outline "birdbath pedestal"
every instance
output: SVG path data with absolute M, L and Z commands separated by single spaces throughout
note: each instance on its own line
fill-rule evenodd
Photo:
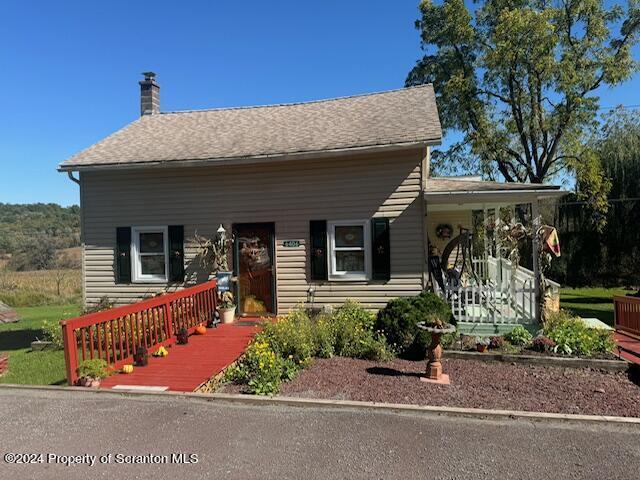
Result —
M 417 326 L 422 330 L 429 332 L 431 336 L 431 342 L 428 348 L 426 374 L 421 380 L 430 383 L 444 384 L 447 385 L 451 383 L 448 375 L 442 373 L 442 366 L 441 362 L 442 354 L 442 348 L 440 344 L 441 336 L 446 333 L 452 333 L 456 331 L 455 326 L 451 325 L 446 325 L 441 327 L 430 325 L 425 322 L 420 322 Z

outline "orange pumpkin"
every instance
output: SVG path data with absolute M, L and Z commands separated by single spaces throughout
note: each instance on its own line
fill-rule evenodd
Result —
M 206 328 L 203 324 L 199 324 L 195 329 L 195 333 L 198 335 L 202 335 L 206 334 L 207 329 Z
M 129 364 L 125 364 L 127 365 L 123 365 L 122 370 L 123 373 L 128 374 L 133 373 L 134 368 L 133 365 Z

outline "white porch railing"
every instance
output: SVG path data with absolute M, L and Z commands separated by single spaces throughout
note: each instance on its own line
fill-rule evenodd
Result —
M 478 279 L 471 276 L 467 279 L 466 285 L 456 286 L 447 285 L 444 292 L 440 292 L 441 296 L 448 302 L 456 319 L 460 322 L 485 323 L 499 324 L 504 323 L 535 323 L 536 302 L 535 297 L 535 279 L 532 271 L 522 267 L 513 268 L 509 260 L 499 259 L 491 256 L 487 258 L 472 258 L 473 267 Z M 557 294 L 560 285 L 552 281 L 547 281 L 553 293 Z

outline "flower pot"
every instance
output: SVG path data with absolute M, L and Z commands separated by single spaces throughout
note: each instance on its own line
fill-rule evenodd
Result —
M 235 319 L 235 314 L 236 308 L 235 306 L 232 308 L 228 308 L 226 309 L 220 308 L 220 314 L 222 319 L 222 323 L 225 324 L 229 324 L 233 323 Z
M 488 347 L 487 345 L 482 344 L 478 344 L 477 343 L 476 348 L 478 352 L 483 352 L 487 351 Z

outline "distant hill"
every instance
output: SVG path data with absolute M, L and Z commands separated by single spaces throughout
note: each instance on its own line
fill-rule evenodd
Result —
M 10 204 L 0 203 L 0 255 L 13 254 L 23 251 L 31 245 L 45 242 L 51 245 L 56 249 L 64 249 L 80 246 L 80 206 L 63 207 L 54 203 L 45 204 L 41 203 L 33 204 Z

